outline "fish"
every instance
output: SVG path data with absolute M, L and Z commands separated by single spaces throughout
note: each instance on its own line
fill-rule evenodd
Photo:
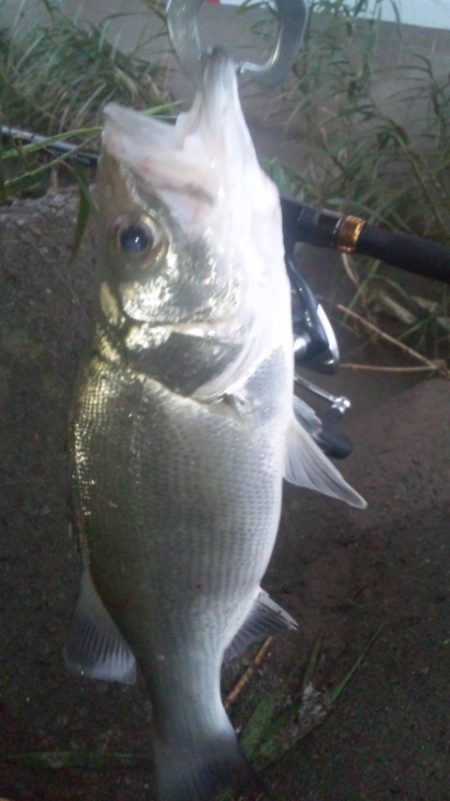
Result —
M 318 448 L 295 414 L 293 390 L 293 344 L 289 282 L 285 268 L 280 203 L 277 188 L 261 168 L 242 112 L 234 64 L 224 51 L 215 48 L 204 57 L 200 85 L 190 110 L 179 115 L 174 125 L 112 103 L 106 107 L 98 176 L 98 246 L 94 329 L 76 388 L 70 424 L 70 445 L 74 517 L 79 536 L 83 565 L 80 593 L 64 653 L 65 664 L 74 674 L 132 684 L 140 673 L 147 689 L 153 712 L 152 743 L 157 801 L 208 801 L 217 786 L 251 773 L 221 699 L 220 677 L 223 660 L 241 653 L 251 643 L 267 635 L 297 628 L 296 621 L 260 588 L 278 534 L 283 478 L 362 507 L 365 503 Z

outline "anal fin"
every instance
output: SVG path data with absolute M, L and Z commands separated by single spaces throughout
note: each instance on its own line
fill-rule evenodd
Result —
M 247 618 L 225 651 L 224 661 L 227 661 L 241 653 L 251 644 L 268 636 L 288 630 L 297 630 L 298 624 L 290 615 L 271 599 L 265 590 L 261 590 Z
M 136 662 L 132 653 L 103 604 L 94 586 L 88 570 L 85 568 L 82 576 L 80 594 L 63 654 L 66 667 L 72 673 L 106 681 L 115 681 L 126 684 L 133 684 L 136 680 Z

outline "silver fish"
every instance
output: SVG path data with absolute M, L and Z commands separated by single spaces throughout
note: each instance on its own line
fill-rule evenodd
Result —
M 233 655 L 264 634 L 297 626 L 259 587 L 274 546 L 279 521 L 283 475 L 291 481 L 337 496 L 356 506 L 364 505 L 298 422 L 293 409 L 293 371 L 290 293 L 284 262 L 280 205 L 276 188 L 261 169 L 241 110 L 233 64 L 223 52 L 216 49 L 205 58 L 201 87 L 190 110 L 172 126 L 116 105 L 107 106 L 98 179 L 100 229 L 98 291 L 95 333 L 76 391 L 71 429 L 74 504 L 84 563 L 81 592 L 65 653 L 68 669 L 91 677 L 128 682 L 136 680 L 136 662 L 148 689 L 154 714 L 153 742 L 158 801 L 205 801 L 217 783 L 247 769 L 220 695 L 220 669 L 225 654 Z

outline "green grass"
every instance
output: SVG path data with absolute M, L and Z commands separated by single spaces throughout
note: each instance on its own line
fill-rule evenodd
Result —
M 96 24 L 84 22 L 66 15 L 64 3 L 41 0 L 42 14 L 28 27 L 20 23 L 20 6 L 26 9 L 27 1 L 20 3 L 13 27 L 0 33 L 0 114 L 4 124 L 26 126 L 43 134 L 55 134 L 75 128 L 85 128 L 99 123 L 99 110 L 110 100 L 132 105 L 139 109 L 150 108 L 168 100 L 164 87 L 165 73 L 161 67 L 143 57 L 150 38 L 157 38 L 158 32 L 143 34 L 135 49 L 125 54 L 119 49 L 120 37 L 112 38 L 111 29 L 113 23 L 128 15 L 111 14 Z M 151 3 L 152 8 L 158 10 L 158 3 Z
M 66 15 L 64 0 L 41 0 L 39 16 L 27 26 L 21 22 L 21 12 L 27 10 L 28 0 L 22 0 L 18 5 L 12 28 L 0 30 L 0 118 L 1 124 L 33 131 L 51 137 L 68 138 L 86 150 L 97 150 L 102 108 L 108 101 L 114 101 L 153 113 L 167 113 L 172 108 L 166 86 L 166 75 L 163 67 L 145 57 L 148 44 L 159 37 L 164 26 L 157 0 L 148 0 L 147 4 L 159 17 L 157 30 L 144 30 L 138 43 L 131 52 L 123 53 L 120 49 L 120 35 L 112 36 L 113 25 L 129 15 L 112 14 L 102 19 L 98 24 L 88 23 Z M 0 156 L 0 202 L 12 199 L 24 192 L 39 194 L 47 188 L 49 171 L 68 159 L 44 157 L 45 145 L 17 145 L 6 144 Z
M 387 68 L 380 58 L 380 44 L 386 33 L 379 20 L 380 0 L 370 3 L 373 12 L 370 19 L 362 19 L 362 12 L 370 5 L 365 0 L 313 0 L 310 16 L 303 50 L 295 68 L 297 89 L 287 126 L 300 129 L 305 150 L 301 165 L 287 174 L 292 191 L 313 206 L 330 208 L 360 216 L 373 223 L 435 240 L 450 247 L 450 85 L 445 69 L 437 72 L 436 63 L 422 54 L 407 53 L 398 65 Z M 372 260 L 359 258 L 351 261 L 358 288 L 351 304 L 362 314 L 383 325 L 393 320 L 395 333 L 415 349 L 442 358 L 449 353 L 448 296 L 446 288 L 430 284 L 423 289 L 424 297 L 411 298 L 402 290 L 403 276 Z M 401 47 L 402 28 L 391 24 L 389 33 L 393 50 Z

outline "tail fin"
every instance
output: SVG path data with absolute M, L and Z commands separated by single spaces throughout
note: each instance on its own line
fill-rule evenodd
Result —
M 192 742 L 186 745 L 170 743 L 168 744 L 156 739 L 154 745 L 154 753 L 157 788 L 157 801 L 211 801 L 215 790 L 225 787 L 248 786 L 261 792 L 260 783 L 240 747 L 235 734 L 230 724 L 229 729 L 211 739 L 200 742 Z

